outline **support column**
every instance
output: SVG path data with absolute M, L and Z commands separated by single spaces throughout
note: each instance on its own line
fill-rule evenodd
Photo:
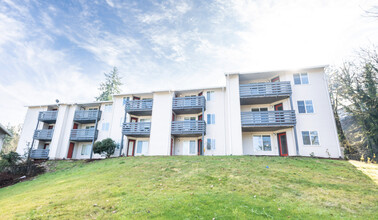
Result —
M 98 123 L 98 120 L 100 112 L 101 104 L 98 109 L 96 119 L 95 125 L 95 129 L 94 133 L 95 131 L 92 141 L 91 150 L 90 159 L 92 159 L 93 153 L 93 147 L 96 136 Z
M 294 129 L 295 142 L 296 146 L 296 154 L 299 155 L 298 139 L 297 136 L 296 124 L 295 122 Z M 293 108 L 292 96 L 290 94 L 290 100 L 291 110 L 295 110 Z
M 121 144 L 119 156 L 121 157 L 122 156 L 122 152 L 124 143 L 123 144 L 124 140 L 123 127 L 124 123 L 126 123 L 127 112 L 125 107 L 125 109 L 124 120 L 122 125 L 121 132 L 122 135 L 121 140 Z M 127 148 L 126 155 L 127 156 L 129 150 L 129 146 L 127 144 Z

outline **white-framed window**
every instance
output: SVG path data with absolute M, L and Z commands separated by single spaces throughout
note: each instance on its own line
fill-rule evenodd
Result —
M 152 120 L 145 118 L 143 119 L 138 120 L 141 122 L 150 122 Z
M 196 148 L 196 144 L 194 140 L 190 140 L 189 145 L 189 154 L 194 155 L 197 153 L 196 150 L 197 152 Z
M 91 144 L 84 144 L 86 145 L 82 145 L 81 151 L 81 155 L 90 155 L 91 149 Z
M 95 126 L 93 125 L 88 125 L 90 126 L 85 126 L 85 129 L 94 129 Z
M 215 150 L 216 149 L 215 144 L 215 139 L 212 139 L 208 138 L 207 141 L 207 150 Z
M 297 101 L 298 108 L 298 112 L 301 113 L 314 113 L 314 109 L 313 105 L 312 100 L 299 100 L 301 101 Z
M 207 91 L 207 101 L 211 101 L 214 100 L 214 91 Z
M 319 143 L 319 139 L 318 132 L 316 131 L 302 131 L 302 137 L 304 146 L 305 145 L 312 145 L 316 146 L 320 145 Z
M 88 110 L 98 110 L 98 108 L 96 107 L 90 107 L 92 108 L 88 108 Z
M 271 136 L 269 135 L 253 135 L 253 147 L 255 151 L 272 151 L 271 138 Z
M 293 74 L 294 82 L 295 85 L 308 84 L 309 84 L 308 73 L 295 73 L 297 74 Z
M 136 154 L 139 155 L 146 155 L 148 151 L 148 141 L 138 141 L 137 146 Z
M 251 111 L 254 112 L 264 111 L 268 111 L 268 108 L 266 107 L 262 107 L 264 108 L 251 108 Z
M 102 123 L 102 131 L 108 131 L 110 126 L 110 123 L 108 122 L 104 122 L 106 123 Z
M 215 114 L 207 114 L 207 124 L 215 124 Z
M 130 97 L 123 97 L 123 105 L 126 105 L 126 102 L 130 100 Z
M 104 111 L 107 112 L 111 112 L 112 108 L 112 104 L 105 104 Z

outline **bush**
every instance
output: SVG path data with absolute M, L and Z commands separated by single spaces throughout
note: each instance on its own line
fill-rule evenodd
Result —
M 13 170 L 16 165 L 17 165 L 20 160 L 21 162 L 21 157 L 18 153 L 14 152 L 10 152 L 6 154 L 5 153 L 1 153 L 0 156 L 1 160 L 0 161 L 0 171 L 4 171 L 8 169 Z
M 96 142 L 93 147 L 94 154 L 95 153 L 99 153 L 97 154 L 105 155 L 107 159 L 108 158 L 112 155 L 113 155 L 115 151 L 116 145 L 115 141 L 114 141 L 110 138 L 108 138 L 101 141 Z

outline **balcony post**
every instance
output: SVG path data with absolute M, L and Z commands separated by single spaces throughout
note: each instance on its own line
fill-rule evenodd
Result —
M 90 159 L 92 159 L 93 151 L 94 142 L 96 137 L 97 128 L 98 122 L 98 115 L 100 111 L 101 105 L 100 105 L 98 109 L 97 114 L 95 125 L 95 128 L 93 137 L 92 141 L 91 150 Z
M 33 136 L 32 143 L 30 149 L 33 149 L 35 138 L 34 137 L 34 133 Z M 39 120 L 38 119 L 37 124 L 34 132 L 35 134 L 35 132 L 38 128 L 39 124 Z M 29 151 L 29 153 L 28 156 L 30 153 Z
M 296 122 L 294 125 L 294 134 L 295 138 L 296 150 L 297 155 L 299 155 L 298 139 L 297 137 Z M 290 96 L 290 100 L 291 110 L 295 110 L 294 109 L 293 108 L 292 96 Z M 295 115 L 295 111 L 294 111 L 294 113 Z
M 119 157 L 121 157 L 124 143 L 124 140 L 123 127 L 126 122 L 127 112 L 126 107 L 125 109 L 124 120 L 122 124 L 121 131 L 122 135 L 121 140 Z M 129 146 L 127 146 L 127 150 L 126 155 L 127 156 L 129 148 Z
M 204 133 L 205 127 L 204 130 L 202 132 L 202 138 L 201 145 L 200 149 L 201 149 L 200 155 L 203 155 L 204 151 Z M 204 113 L 204 108 L 202 108 L 202 120 L 204 121 L 205 116 Z M 203 125 L 206 126 L 206 124 Z

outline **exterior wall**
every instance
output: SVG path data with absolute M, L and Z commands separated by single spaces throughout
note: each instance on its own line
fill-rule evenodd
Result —
M 153 100 L 152 116 L 151 125 L 150 142 L 148 154 L 151 155 L 170 155 L 171 132 L 172 110 L 172 105 L 173 93 L 169 92 L 157 92 L 159 93 L 154 93 Z
M 0 132 L 0 153 L 2 150 L 3 143 L 5 136 L 5 134 L 1 134 Z
M 233 74 L 231 75 L 227 75 L 226 85 L 227 91 L 226 90 L 227 102 L 226 106 L 228 114 L 227 115 L 228 120 L 227 123 L 227 132 L 228 130 L 227 136 L 229 136 L 229 143 L 227 143 L 229 147 L 226 153 L 228 155 L 243 155 L 242 139 L 241 122 L 240 106 L 239 83 L 239 74 Z

